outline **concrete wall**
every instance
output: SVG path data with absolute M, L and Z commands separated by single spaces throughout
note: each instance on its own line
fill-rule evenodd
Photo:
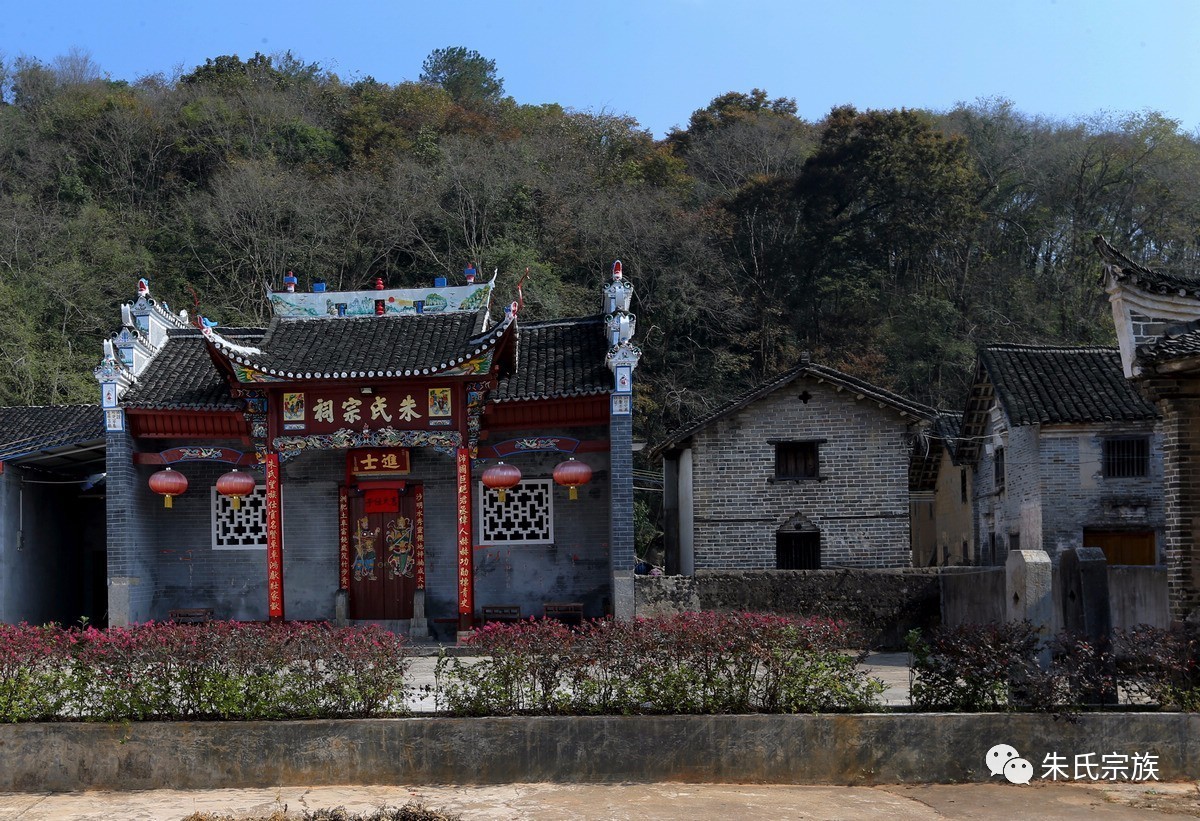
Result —
M 912 628 L 931 628 L 939 624 L 939 593 L 937 569 L 853 569 L 802 571 L 697 571 L 694 577 L 638 577 L 637 582 L 637 615 L 660 615 L 698 610 L 768 612 L 788 615 L 828 617 L 844 621 L 861 634 L 867 646 L 901 647 L 904 634 Z
M 0 769 L 0 790 L 18 792 L 87 790 L 210 789 L 275 785 L 372 784 L 495 784 L 519 782 L 684 782 L 845 784 L 998 782 L 985 765 L 988 750 L 998 742 L 1012 745 L 1041 772 L 1046 755 L 1057 753 L 1069 763 L 1079 754 L 1154 754 L 1160 781 L 1192 780 L 1200 769 L 1200 715 L 1173 713 L 1084 714 L 1071 721 L 1051 721 L 1043 714 L 894 714 L 852 715 L 622 716 L 453 719 L 441 718 L 283 722 L 126 723 L 122 724 L 57 723 L 0 726 L 0 750 L 7 765 Z
M 951 627 L 967 624 L 999 623 L 1006 620 L 1006 607 L 1010 593 L 1006 588 L 1005 568 L 942 568 L 940 578 L 942 624 Z M 1113 629 L 1126 629 L 1145 624 L 1161 628 L 1170 627 L 1167 588 L 1167 568 L 1160 566 L 1112 566 L 1107 568 L 1110 619 Z M 1061 571 L 1058 564 L 1052 567 L 1052 607 L 1049 633 L 1056 634 L 1064 628 Z
M 898 412 L 811 379 L 800 379 L 707 426 L 693 438 L 694 549 L 696 570 L 776 568 L 775 535 L 793 517 L 803 516 L 821 530 L 822 567 L 897 567 L 910 566 L 908 470 L 910 450 L 907 438 L 909 426 Z M 819 480 L 773 482 L 775 451 L 772 441 L 822 440 L 819 446 Z M 805 391 L 809 396 L 807 403 L 797 397 Z
M 1153 567 L 1143 566 L 1114 566 L 1108 568 L 1110 613 L 1112 626 L 1116 629 L 1128 629 L 1144 624 L 1160 628 L 1168 628 L 1171 624 L 1167 589 L 1167 569 L 1162 566 Z

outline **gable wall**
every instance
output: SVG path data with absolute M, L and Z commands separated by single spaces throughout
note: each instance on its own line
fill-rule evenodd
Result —
M 694 548 L 696 569 L 775 569 L 775 532 L 793 516 L 804 515 L 821 529 L 822 566 L 897 567 L 910 566 L 907 423 L 897 412 L 867 399 L 856 401 L 852 394 L 812 380 L 798 380 L 697 432 L 693 439 Z M 825 480 L 773 483 L 774 447 L 769 440 L 805 440 L 826 439 L 820 446 L 820 473 Z M 813 396 L 806 405 L 797 398 L 805 389 Z

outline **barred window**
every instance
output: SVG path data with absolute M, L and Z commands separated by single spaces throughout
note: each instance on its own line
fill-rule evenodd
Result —
M 819 478 L 819 443 L 815 441 L 804 441 L 802 442 L 780 442 L 775 444 L 775 480 L 813 479 Z
M 480 534 L 480 544 L 550 544 L 554 542 L 553 519 L 553 484 L 551 479 L 524 479 L 517 486 L 506 491 L 506 500 L 501 504 L 497 490 L 487 488 L 480 483 L 478 487 Z
M 994 455 L 994 485 L 997 492 L 1004 490 L 1006 481 L 1005 458 L 1005 449 L 1002 447 L 996 447 Z
M 212 546 L 213 550 L 238 549 L 265 549 L 267 541 L 265 506 L 265 485 L 256 485 L 252 494 L 240 498 L 240 508 L 234 511 L 231 497 L 218 493 L 215 487 L 211 487 L 212 535 Z
M 820 531 L 805 531 L 793 532 L 781 531 L 776 533 L 777 543 L 777 569 L 785 570 L 808 569 L 821 569 L 820 553 Z
M 1147 476 L 1149 472 L 1149 437 L 1142 436 L 1107 439 L 1103 441 L 1103 474 L 1105 478 L 1134 478 Z

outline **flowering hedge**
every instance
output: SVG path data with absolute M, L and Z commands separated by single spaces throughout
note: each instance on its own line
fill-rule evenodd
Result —
M 593 621 L 573 630 L 554 620 L 488 625 L 468 640 L 485 658 L 474 660 L 444 657 L 438 662 L 436 695 L 439 708 L 456 715 L 802 712 L 867 710 L 876 706 L 884 685 L 855 668 L 858 658 L 844 651 L 849 641 L 843 626 L 828 619 L 795 619 L 761 614 L 705 612 L 627 622 Z
M 163 622 L 103 630 L 0 625 L 0 722 L 70 719 L 109 721 L 159 719 L 274 719 L 395 714 L 403 711 L 408 657 L 404 639 L 376 627 L 337 629 L 320 624 L 289 623 L 280 625 L 232 622 L 184 625 Z

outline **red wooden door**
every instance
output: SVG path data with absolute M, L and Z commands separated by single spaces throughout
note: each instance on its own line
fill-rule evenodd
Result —
M 355 495 L 349 498 L 350 558 L 349 614 L 352 619 L 394 620 L 412 618 L 415 585 L 416 555 L 414 538 L 415 502 L 411 495 L 399 497 L 399 511 L 383 513 L 369 513 L 364 510 L 364 499 Z

